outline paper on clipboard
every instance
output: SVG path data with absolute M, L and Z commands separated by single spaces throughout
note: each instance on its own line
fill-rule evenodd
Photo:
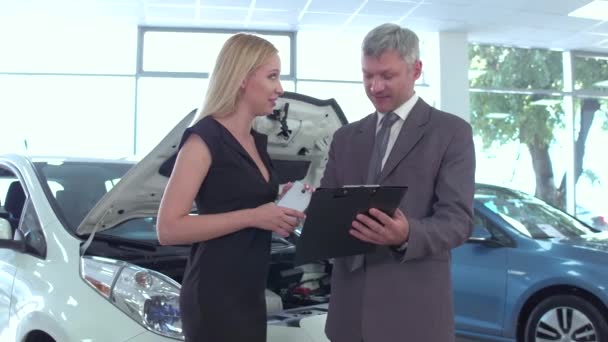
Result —
M 330 258 L 347 256 L 370 252 L 374 249 L 375 245 L 357 239 L 349 233 L 353 221 L 358 213 L 366 213 L 371 208 L 376 208 L 392 216 L 395 210 L 400 204 L 407 190 L 407 186 L 366 186 L 347 186 L 340 188 L 319 188 L 312 195 L 307 211 L 307 217 L 300 237 L 297 242 L 295 263 L 300 264 Z

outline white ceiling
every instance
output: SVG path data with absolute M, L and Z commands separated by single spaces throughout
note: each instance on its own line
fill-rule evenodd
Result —
M 225 28 L 292 31 L 317 30 L 367 30 L 383 22 L 394 22 L 418 31 L 448 31 L 467 32 L 470 42 L 489 43 L 528 47 L 543 47 L 555 49 L 598 51 L 608 53 L 608 17 L 603 21 L 572 17 L 567 14 L 593 0 L 0 0 L 0 18 L 36 18 L 68 20 L 105 20 L 155 26 Z

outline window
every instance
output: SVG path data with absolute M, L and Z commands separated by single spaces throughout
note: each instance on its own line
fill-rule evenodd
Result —
M 542 49 L 529 49 L 484 45 L 471 45 L 469 53 L 470 62 L 469 79 L 471 88 L 519 89 L 523 90 L 540 89 L 547 89 L 562 90 L 563 84 L 563 77 L 562 56 L 561 52 Z
M 298 33 L 297 45 L 298 61 L 298 78 L 305 79 L 332 80 L 357 81 L 362 81 L 361 66 L 361 43 L 365 34 L 357 33 L 338 33 L 319 31 L 304 31 Z
M 480 182 L 502 185 L 522 190 L 535 195 L 556 207 L 566 208 L 567 195 L 565 182 L 567 170 L 572 161 L 570 150 L 572 146 L 571 132 L 567 132 L 571 118 L 570 113 L 564 113 L 564 87 L 563 58 L 561 52 L 544 49 L 531 49 L 484 45 L 471 45 L 469 51 L 470 64 L 469 75 L 471 91 L 470 97 L 471 121 L 474 131 L 478 164 L 475 178 Z
M 578 218 L 594 228 L 608 230 L 608 205 L 605 199 L 605 195 L 608 191 L 608 170 L 606 166 L 606 153 L 605 149 L 608 144 L 608 99 L 596 98 L 581 98 L 576 101 L 575 112 L 575 165 L 580 165 L 580 169 L 576 171 L 576 214 Z
M 103 183 L 105 183 L 105 187 L 107 193 L 108 192 L 120 181 L 120 178 L 114 178 L 116 179 L 107 180 Z M 49 184 L 50 186 L 50 181 Z
M 332 31 L 312 31 L 298 31 L 297 42 L 297 75 L 298 79 L 313 80 L 362 81 L 361 58 L 361 46 L 366 32 Z M 433 48 L 430 43 L 430 35 L 421 31 L 418 35 L 420 42 L 420 59 L 424 62 L 423 73 L 418 82 L 423 83 L 425 79 L 424 72 L 427 67 L 434 68 L 431 64 L 426 64 L 425 53 Z
M 46 257 L 46 243 L 41 225 L 31 200 L 28 199 L 25 204 L 22 215 L 22 220 L 19 229 L 22 233 L 26 244 L 32 253 L 42 257 Z
M 18 229 L 22 216 L 27 197 L 21 182 L 11 170 L 0 166 L 0 199 L 3 205 L 0 216 L 8 221 L 12 229 L 13 234 Z
M 157 243 L 158 240 L 156 227 L 157 221 L 156 217 L 147 217 L 143 218 L 138 218 L 129 220 L 119 224 L 112 228 L 99 233 L 101 235 L 106 235 L 131 240 L 138 240 L 153 243 Z
M 0 201 L 3 206 L 0 206 L 0 218 L 4 219 L 10 224 L 12 236 L 17 236 L 26 242 L 28 252 L 42 257 L 46 257 L 46 244 L 41 225 L 33 205 L 22 182 L 8 167 L 0 166 Z
M 53 197 L 46 198 L 49 202 L 54 203 L 54 208 L 58 217 L 63 219 L 69 229 L 74 231 L 90 211 L 109 190 L 108 185 L 117 183 L 129 169 L 133 166 L 132 162 L 91 161 L 87 162 L 66 161 L 62 162 L 49 159 L 35 159 L 34 163 L 42 182 L 51 188 L 57 188 L 57 183 L 61 186 L 61 190 L 56 191 Z
M 608 91 L 608 57 L 590 56 L 574 56 L 574 64 L 575 90 L 581 90 Z
M 366 96 L 362 83 L 321 82 L 321 81 L 316 82 L 310 81 L 299 81 L 297 84 L 297 91 L 302 94 L 322 99 L 327 99 L 334 98 L 344 113 L 349 122 L 352 122 L 361 119 L 374 111 L 374 107 Z
M 481 183 L 503 185 L 534 194 L 537 188 L 546 191 L 546 200 L 552 201 L 564 200 L 555 197 L 566 168 L 567 159 L 563 158 L 568 140 L 565 129 L 564 116 L 561 107 L 562 99 L 558 97 L 478 92 L 471 92 L 471 123 L 473 127 L 477 159 L 476 180 Z
M 487 208 L 502 218 L 517 230 L 524 235 L 535 239 L 539 239 L 572 237 L 576 237 L 591 233 L 591 230 L 570 216 L 552 206 L 548 205 L 544 202 L 533 196 L 520 192 L 503 188 L 488 186 L 478 186 L 475 195 L 475 199 Z
M 189 113 L 202 105 L 208 84 L 208 79 L 196 78 L 159 78 L 145 77 L 139 79 L 138 93 L 137 140 L 136 151 L 137 155 L 143 156 L 159 143 L 172 128 Z
M 0 72 L 59 73 L 116 74 L 135 74 L 137 31 L 135 26 L 108 25 L 98 26 L 93 25 L 71 24 L 56 22 L 46 22 L 40 18 L 24 21 L 11 20 L 4 16 L 0 22 L 0 45 L 2 49 L 0 56 Z
M 184 31 L 157 31 L 143 28 L 144 35 L 143 72 L 174 72 L 209 73 L 213 70 L 214 64 L 224 42 L 235 33 Z M 281 75 L 291 75 L 291 37 L 287 34 L 266 34 L 262 33 L 258 35 L 272 42 L 278 50 L 281 61 Z
M 3 142 L 2 151 L 19 152 L 26 150 L 30 155 L 72 155 L 90 157 L 123 157 L 132 153 L 133 139 L 133 115 L 135 92 L 134 77 L 72 76 L 32 76 L 0 75 L 0 93 L 2 97 L 0 104 L 0 136 Z

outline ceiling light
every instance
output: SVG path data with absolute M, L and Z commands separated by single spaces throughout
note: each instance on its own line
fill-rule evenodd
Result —
M 602 0 L 595 0 L 573 11 L 568 14 L 570 16 L 595 20 L 604 21 L 608 18 L 608 1 Z
M 492 112 L 492 113 L 485 114 L 486 118 L 495 119 L 505 119 L 510 116 L 512 115 L 509 113 Z

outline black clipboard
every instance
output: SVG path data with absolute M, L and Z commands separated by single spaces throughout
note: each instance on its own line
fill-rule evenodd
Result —
M 300 236 L 296 244 L 296 251 L 295 264 L 299 265 L 314 261 L 337 257 L 341 257 L 371 252 L 376 245 L 359 240 L 351 235 L 348 231 L 352 228 L 352 223 L 358 213 L 366 213 L 372 208 L 376 208 L 392 216 L 407 191 L 407 186 L 390 186 L 364 185 L 362 186 L 347 186 L 340 188 L 318 188 L 312 195 L 306 214 L 306 219 Z

